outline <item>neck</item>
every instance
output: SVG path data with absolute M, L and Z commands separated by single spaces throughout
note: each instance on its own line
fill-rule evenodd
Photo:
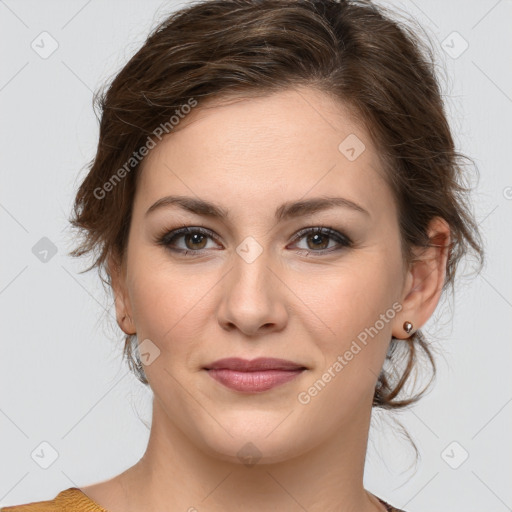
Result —
M 308 452 L 282 462 L 269 464 L 261 462 L 252 465 L 225 461 L 210 455 L 191 442 L 187 435 L 174 424 L 159 405 L 158 399 L 153 401 L 153 418 L 149 442 L 145 453 L 138 463 L 122 474 L 121 484 L 130 504 L 128 509 L 152 511 L 169 510 L 169 504 L 173 505 L 173 510 L 185 510 L 191 512 L 206 510 L 213 512 L 232 510 L 234 503 L 240 504 L 240 508 L 248 512 L 267 510 L 322 512 L 374 512 L 385 509 L 363 486 L 364 465 L 371 413 L 365 405 L 354 415 L 352 420 L 327 440 Z

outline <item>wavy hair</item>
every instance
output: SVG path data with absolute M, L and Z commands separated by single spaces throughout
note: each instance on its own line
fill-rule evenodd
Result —
M 398 206 L 403 259 L 406 264 L 413 262 L 413 248 L 436 245 L 427 236 L 428 221 L 437 216 L 446 220 L 452 232 L 443 291 L 454 285 L 456 270 L 462 257 L 472 250 L 483 265 L 484 252 L 478 227 L 471 210 L 464 164 L 472 160 L 456 151 L 444 108 L 433 50 L 407 24 L 395 21 L 391 13 L 367 0 L 202 0 L 172 13 L 151 32 L 142 46 L 110 83 L 95 94 L 94 107 L 99 112 L 100 128 L 97 152 L 77 193 L 71 223 L 84 237 L 70 254 L 76 257 L 95 252 L 95 259 L 89 270 L 96 267 L 104 284 L 112 285 L 107 264 L 110 253 L 124 257 L 140 163 L 135 163 L 103 200 L 99 200 L 96 193 L 151 135 L 193 97 L 198 101 L 197 110 L 208 100 L 238 95 L 253 96 L 272 93 L 296 86 L 308 86 L 324 92 L 351 109 L 369 133 L 385 164 L 385 175 Z M 399 397 L 410 378 L 421 351 L 426 355 L 435 377 L 435 362 L 427 340 L 420 329 L 405 341 L 392 338 L 385 363 L 376 385 L 373 406 L 385 409 L 401 408 L 418 400 L 431 383 L 416 395 Z M 123 355 L 139 380 L 148 385 L 140 359 L 136 335 L 126 335 Z

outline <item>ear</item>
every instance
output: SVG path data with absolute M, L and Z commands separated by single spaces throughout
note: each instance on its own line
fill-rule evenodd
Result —
M 125 334 L 135 334 L 136 330 L 133 319 L 129 297 L 126 287 L 126 269 L 124 263 L 118 255 L 111 252 L 108 257 L 108 270 L 111 280 L 111 284 L 114 296 L 117 323 Z
M 446 276 L 446 269 L 451 243 L 450 229 L 448 223 L 440 217 L 436 217 L 429 223 L 428 234 L 432 247 L 419 247 L 414 251 L 415 257 L 408 270 L 401 302 L 403 308 L 396 317 L 396 321 L 393 326 L 393 337 L 400 339 L 407 339 L 417 330 L 426 323 L 433 313 L 439 301 Z M 408 335 L 402 326 L 406 320 L 413 324 L 413 330 Z

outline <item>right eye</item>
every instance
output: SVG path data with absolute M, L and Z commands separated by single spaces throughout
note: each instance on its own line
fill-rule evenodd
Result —
M 214 238 L 211 232 L 201 227 L 187 226 L 181 228 L 169 231 L 167 230 L 157 238 L 156 242 L 161 245 L 174 252 L 186 255 L 191 254 L 198 255 L 207 249 L 206 244 L 208 238 Z M 176 241 L 182 239 L 183 241 L 184 247 L 176 247 Z

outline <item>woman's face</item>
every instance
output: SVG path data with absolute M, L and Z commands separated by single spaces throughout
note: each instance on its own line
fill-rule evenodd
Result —
M 140 343 L 145 372 L 155 396 L 154 419 L 162 429 L 182 435 L 203 450 L 225 460 L 241 461 L 241 454 L 252 450 L 265 461 L 274 462 L 295 456 L 366 424 L 370 413 L 374 389 L 392 334 L 402 338 L 403 315 L 398 314 L 410 280 L 403 267 L 396 205 L 383 176 L 380 160 L 367 132 L 357 125 L 343 107 L 319 91 L 303 88 L 191 111 L 176 131 L 152 149 L 144 161 L 134 203 L 126 257 L 121 278 L 115 281 L 118 317 L 128 314 Z M 233 389 L 214 378 L 209 366 L 222 358 L 276 358 L 288 360 L 305 370 L 278 374 L 291 378 L 272 387 Z M 175 202 L 149 210 L 158 200 L 170 195 L 212 204 L 227 216 L 194 213 Z M 351 207 L 341 201 L 328 207 L 309 208 L 315 201 L 340 198 L 359 206 Z M 166 238 L 167 246 L 158 242 L 165 234 L 188 225 L 190 232 Z M 226 371 L 217 373 L 242 384 L 248 380 Z M 330 228 L 331 234 L 313 232 L 316 227 Z M 307 227 L 312 233 L 297 234 Z

